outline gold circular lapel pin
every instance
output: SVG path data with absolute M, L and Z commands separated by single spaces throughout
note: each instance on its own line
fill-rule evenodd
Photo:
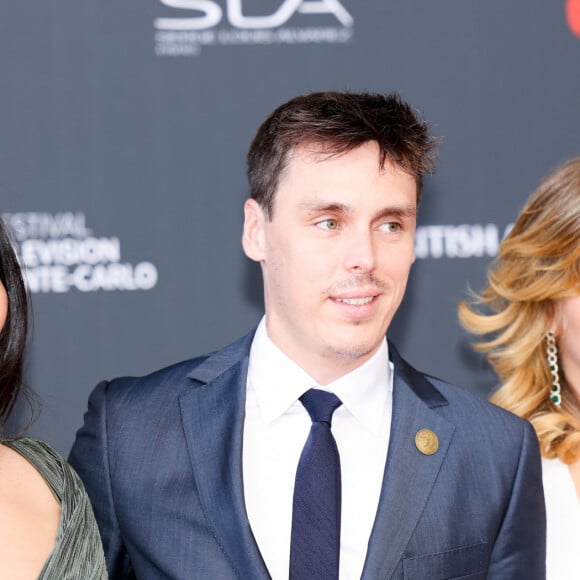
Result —
M 417 432 L 415 439 L 415 444 L 417 448 L 422 454 L 427 455 L 433 455 L 438 449 L 439 443 L 437 435 L 429 429 L 422 429 Z

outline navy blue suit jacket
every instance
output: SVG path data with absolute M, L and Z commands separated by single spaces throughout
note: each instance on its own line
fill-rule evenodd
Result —
M 245 510 L 242 475 L 242 441 L 250 335 L 211 355 L 183 362 L 143 378 L 123 378 L 98 384 L 90 397 L 88 410 L 69 459 L 86 485 L 100 527 L 111 578 L 173 579 L 266 580 L 269 576 L 252 533 Z M 400 579 L 436 580 L 446 578 L 539 580 L 545 578 L 545 518 L 537 437 L 528 423 L 460 389 L 418 372 L 401 359 L 391 344 L 390 351 L 395 370 L 392 427 L 382 491 L 362 576 L 363 580 Z M 423 428 L 436 432 L 440 446 L 434 455 L 421 454 L 415 444 L 415 434 Z

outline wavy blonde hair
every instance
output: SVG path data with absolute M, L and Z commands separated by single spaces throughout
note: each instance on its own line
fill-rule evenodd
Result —
M 487 358 L 503 384 L 492 397 L 493 402 L 530 421 L 536 430 L 543 456 L 550 458 L 557 457 L 567 464 L 580 459 L 580 402 L 567 382 L 560 364 L 561 407 L 556 407 L 549 398 L 552 381 L 546 357 L 546 333 L 554 327 L 558 313 L 557 303 L 561 298 L 580 295 L 580 156 L 560 166 L 543 181 L 530 197 L 521 211 L 512 230 L 501 243 L 499 253 L 489 270 L 487 286 L 480 295 L 474 294 L 472 304 L 464 302 L 459 305 L 459 320 L 468 331 L 487 338 L 473 346 L 479 351 L 487 353 Z

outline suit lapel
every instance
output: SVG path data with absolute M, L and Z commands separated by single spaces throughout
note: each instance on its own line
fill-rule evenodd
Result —
M 204 513 L 217 541 L 240 578 L 265 579 L 269 577 L 251 530 L 245 508 L 242 477 L 242 446 L 246 383 L 249 349 L 253 335 L 249 335 L 242 340 L 211 356 L 198 366 L 189 377 L 196 382 L 194 388 L 180 398 L 181 415 L 197 488 Z
M 395 366 L 393 397 L 393 414 L 387 462 L 379 504 L 361 580 L 387 579 L 391 578 L 401 559 L 424 508 L 445 458 L 455 428 L 439 415 L 434 409 L 448 404 L 446 400 L 424 376 L 413 369 L 399 356 L 393 346 L 389 345 L 391 356 Z M 420 429 L 429 429 L 437 435 L 439 446 L 434 455 L 425 455 L 418 450 L 415 444 L 415 436 Z
M 245 510 L 242 475 L 242 444 L 245 409 L 245 392 L 249 350 L 253 335 L 249 335 L 240 341 L 212 355 L 197 367 L 190 376 L 193 381 L 191 390 L 180 398 L 181 415 L 197 488 L 204 513 L 215 537 L 239 577 L 260 580 L 270 578 L 252 533 Z M 416 371 L 400 358 L 393 346 L 388 345 L 395 368 L 393 399 L 393 414 L 387 464 L 381 494 L 361 580 L 387 579 L 393 576 L 424 508 L 445 458 L 455 428 L 434 411 L 438 407 L 447 405 L 447 401 L 424 376 Z M 429 429 L 436 433 L 439 443 L 438 451 L 430 456 L 420 453 L 415 444 L 415 435 L 421 429 Z

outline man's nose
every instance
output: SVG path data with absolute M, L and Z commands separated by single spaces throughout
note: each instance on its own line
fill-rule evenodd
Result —
M 345 240 L 344 257 L 344 266 L 347 271 L 358 272 L 369 272 L 374 270 L 376 263 L 376 242 L 373 237 L 373 232 L 361 229 L 352 231 L 351 235 L 347 236 Z

